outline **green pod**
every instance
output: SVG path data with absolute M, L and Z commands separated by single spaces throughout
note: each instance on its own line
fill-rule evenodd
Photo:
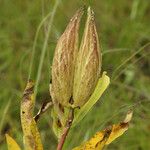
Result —
M 72 96 L 73 91 L 73 87 L 74 73 L 76 60 L 78 49 L 78 36 L 79 28 L 81 17 L 83 13 L 83 8 L 79 10 L 78 10 L 72 18 L 69 23 L 64 32 L 59 39 L 56 47 L 52 65 L 52 84 L 50 90 L 51 95 L 53 95 L 52 98 L 54 103 L 59 103 L 63 106 L 69 106 L 69 102 Z
M 98 81 L 99 76 L 100 78 L 101 64 L 102 62 L 99 43 L 98 34 L 97 34 L 95 22 L 94 15 L 93 11 L 92 11 L 89 6 L 88 11 L 87 19 L 86 23 L 83 36 L 82 39 L 79 51 L 77 58 L 76 66 L 75 71 L 74 79 L 73 94 L 73 101 L 74 99 L 73 107 L 80 107 L 84 105 L 88 100 L 92 94 L 95 88 Z

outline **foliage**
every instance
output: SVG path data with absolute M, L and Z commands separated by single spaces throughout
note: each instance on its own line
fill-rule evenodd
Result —
M 98 130 L 102 130 L 106 126 L 117 120 L 130 108 L 134 108 L 134 117 L 131 126 L 132 129 L 126 134 L 106 148 L 110 150 L 126 150 L 126 145 L 128 146 L 128 150 L 144 149 L 150 149 L 150 143 L 147 142 L 150 136 L 149 128 L 150 120 L 149 102 L 150 98 L 149 92 L 150 88 L 149 77 L 149 37 L 150 32 L 149 23 L 149 1 L 145 0 L 119 1 L 121 0 L 97 1 L 92 0 L 91 4 L 94 9 L 96 18 L 97 18 L 96 23 L 98 27 L 98 32 L 101 38 L 103 58 L 103 70 L 107 70 L 107 74 L 111 77 L 111 84 L 105 93 L 102 98 L 87 115 L 75 128 L 73 128 L 65 144 L 64 149 L 70 149 L 88 139 Z M 0 40 L 1 38 L 0 47 L 0 92 L 1 90 L 0 99 L 0 149 L 6 149 L 5 134 L 6 132 L 13 136 L 21 146 L 22 140 L 22 132 L 20 127 L 19 116 L 20 102 L 27 79 L 31 55 L 31 49 L 37 28 L 43 18 L 47 14 L 52 12 L 55 0 L 29 1 L 20 1 L 16 0 L 6 1 L 2 0 L 0 3 Z M 49 100 L 50 99 L 48 91 L 49 87 L 49 79 L 50 69 L 49 67 L 51 63 L 54 49 L 57 39 L 64 29 L 67 22 L 77 8 L 85 2 L 73 0 L 69 1 L 65 0 L 60 3 L 55 15 L 51 33 L 48 42 L 48 46 L 43 64 L 42 73 L 37 91 L 37 99 L 35 107 L 35 114 L 40 107 L 43 100 Z M 53 143 L 51 149 L 53 150 L 56 146 L 57 141 L 54 137 L 54 135 L 50 129 L 52 125 L 50 118 L 50 112 L 47 112 L 40 121 L 38 125 L 41 130 L 41 136 L 45 149 L 49 149 L 49 144 Z M 45 39 L 45 31 L 43 35 L 43 30 L 40 30 L 35 51 L 32 74 L 32 78 L 36 79 L 37 72 L 40 59 L 43 42 Z M 140 51 L 136 53 L 143 45 L 147 45 Z M 45 25 L 45 30 L 47 27 L 47 22 Z M 75 140 L 71 138 L 75 136 Z M 48 141 L 44 139 L 49 139 Z

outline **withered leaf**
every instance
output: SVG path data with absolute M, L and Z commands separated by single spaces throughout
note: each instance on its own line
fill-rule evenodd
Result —
M 124 133 L 128 128 L 129 127 L 129 123 L 132 117 L 132 111 L 129 111 L 126 116 L 125 120 L 123 122 L 116 124 L 113 125 L 109 127 L 102 131 L 98 132 L 88 141 L 84 143 L 80 146 L 73 149 L 74 150 L 101 150 L 105 147 L 104 146 L 109 144 Z
M 21 104 L 21 121 L 24 137 L 24 146 L 26 150 L 43 150 L 42 142 L 41 141 L 39 132 L 35 121 L 33 117 L 33 110 L 35 101 L 34 98 L 34 83 L 32 81 L 28 81 L 27 85 L 24 92 Z

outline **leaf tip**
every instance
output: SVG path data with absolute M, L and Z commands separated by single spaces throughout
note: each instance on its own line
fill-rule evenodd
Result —
M 126 123 L 130 122 L 132 118 L 133 114 L 133 111 L 131 110 L 129 110 L 123 122 Z

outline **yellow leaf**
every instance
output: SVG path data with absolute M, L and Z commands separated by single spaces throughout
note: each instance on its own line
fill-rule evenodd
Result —
M 112 130 L 110 135 L 106 143 L 106 145 L 110 144 L 110 143 L 116 139 L 116 138 L 120 136 L 128 129 L 129 123 L 132 117 L 133 112 L 131 111 L 129 111 L 126 116 L 126 117 L 123 122 L 119 123 L 120 124 L 114 125 L 112 126 Z
M 33 117 L 33 110 L 35 101 L 34 98 L 34 83 L 32 81 L 28 81 L 27 85 L 24 92 L 23 97 L 21 104 L 21 121 L 24 137 L 24 145 L 26 150 L 43 150 L 42 142 L 41 141 L 39 132 L 35 121 Z
M 113 141 L 120 136 L 128 129 L 129 123 L 132 117 L 132 111 L 129 111 L 126 116 L 125 120 L 122 122 L 118 124 L 112 125 L 112 126 L 107 128 L 104 130 L 96 133 L 93 138 L 92 138 L 88 141 L 84 143 L 80 146 L 73 149 L 74 150 L 101 150 L 105 147 L 104 146 L 109 144 Z
M 36 123 L 34 119 L 32 119 L 31 127 L 31 131 L 34 139 L 35 145 L 35 149 L 38 150 L 43 150 L 43 146 L 42 146 L 40 134 L 37 127 Z
M 6 133 L 6 138 L 8 149 L 9 150 L 21 150 L 21 149 L 14 139 L 10 136 L 7 134 Z

